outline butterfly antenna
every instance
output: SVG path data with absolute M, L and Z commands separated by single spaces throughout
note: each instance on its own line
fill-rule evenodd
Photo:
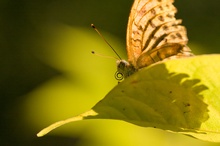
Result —
M 91 51 L 92 54 L 96 55 L 101 57 L 114 59 L 118 60 L 118 58 L 110 56 L 102 55 L 104 54 L 96 53 L 95 51 Z
M 120 60 L 122 60 L 120 56 L 119 55 L 115 50 L 108 42 L 104 37 L 95 26 L 94 24 L 91 24 L 91 26 L 99 35 L 108 45 L 114 52 L 116 54 Z

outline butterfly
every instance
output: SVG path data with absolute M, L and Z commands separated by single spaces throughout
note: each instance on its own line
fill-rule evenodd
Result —
M 126 46 L 128 57 L 128 62 L 124 60 L 117 60 L 117 71 L 115 75 L 115 78 L 120 81 L 124 78 L 126 78 L 135 72 L 142 68 L 150 65 L 157 62 L 172 59 L 193 56 L 190 49 L 187 45 L 188 41 L 186 29 L 182 24 L 181 26 L 182 20 L 175 18 L 175 14 L 177 10 L 173 4 L 174 0 L 135 0 L 131 9 L 127 27 Z

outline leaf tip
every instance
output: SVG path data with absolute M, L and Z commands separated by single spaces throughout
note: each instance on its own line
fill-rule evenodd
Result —
M 37 137 L 41 137 L 45 135 L 51 131 L 61 126 L 71 122 L 83 120 L 85 118 L 90 116 L 93 117 L 99 114 L 95 112 L 95 111 L 91 109 L 91 110 L 88 111 L 80 115 L 66 119 L 66 120 L 59 121 L 55 123 L 54 123 L 47 127 L 43 129 L 38 133 L 37 132 Z
M 46 131 L 42 130 L 41 131 L 37 133 L 37 137 L 41 137 L 45 135 L 46 134 L 48 134 L 44 132 Z

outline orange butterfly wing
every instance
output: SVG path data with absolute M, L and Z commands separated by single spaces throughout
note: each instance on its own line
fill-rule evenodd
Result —
M 126 43 L 128 58 L 128 62 L 137 69 L 144 67 L 158 61 L 169 58 L 191 56 L 190 49 L 186 45 L 188 40 L 185 27 L 180 25 L 182 21 L 175 18 L 175 14 L 177 10 L 173 5 L 174 0 L 135 0 L 131 10 L 128 22 Z

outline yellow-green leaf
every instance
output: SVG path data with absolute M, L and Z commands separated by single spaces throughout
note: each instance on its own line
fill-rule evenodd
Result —
M 220 142 L 220 89 L 220 55 L 202 55 L 204 56 L 199 56 L 182 59 L 172 60 L 155 64 L 140 70 L 120 83 L 114 88 L 100 101 L 90 110 L 78 116 L 62 121 L 55 123 L 39 132 L 37 136 L 42 136 L 54 129 L 66 123 L 87 119 L 111 119 L 122 120 L 143 127 L 153 127 L 179 133 L 185 134 L 203 140 L 215 142 Z

